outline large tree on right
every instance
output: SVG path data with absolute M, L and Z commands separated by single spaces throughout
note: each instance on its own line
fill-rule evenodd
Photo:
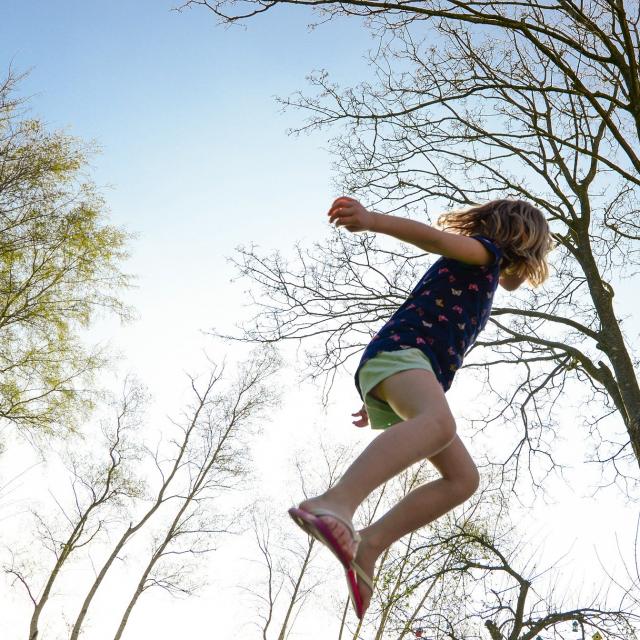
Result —
M 615 301 L 613 281 L 635 276 L 639 262 L 640 110 L 640 41 L 638 4 L 613 0 L 552 0 L 548 2 L 429 0 L 414 3 L 347 0 L 342 2 L 273 0 L 268 2 L 219 2 L 192 1 L 186 4 L 207 6 L 225 22 L 235 22 L 288 3 L 315 7 L 322 21 L 335 15 L 361 16 L 378 41 L 369 54 L 374 79 L 341 89 L 323 70 L 310 76 L 316 95 L 295 94 L 282 102 L 310 113 L 306 123 L 293 131 L 336 126 L 342 130 L 333 140 L 341 189 L 389 211 L 408 206 L 428 213 L 431 205 L 463 206 L 505 196 L 527 199 L 546 212 L 557 241 L 552 277 L 543 289 L 512 297 L 508 305 L 494 308 L 491 331 L 475 346 L 491 348 L 468 365 L 484 367 L 490 387 L 493 373 L 507 366 L 514 384 L 508 393 L 496 392 L 500 400 L 482 423 L 482 429 L 496 418 L 521 418 L 518 439 L 500 462 L 516 470 L 539 459 L 536 482 L 556 465 L 552 441 L 559 400 L 568 398 L 567 389 L 586 391 L 585 436 L 592 439 L 592 455 L 617 478 L 635 476 L 640 460 L 640 389 L 632 342 Z M 288 263 L 277 254 L 264 255 L 255 247 L 242 248 L 236 261 L 242 274 L 254 280 L 258 313 L 244 328 L 241 340 L 267 341 L 323 339 L 309 354 L 313 372 L 330 376 L 368 341 L 368 328 L 377 328 L 409 291 L 416 277 L 415 261 L 402 252 L 384 251 L 369 237 L 343 235 L 298 251 L 298 260 Z M 620 416 L 624 429 L 606 419 L 614 413 Z

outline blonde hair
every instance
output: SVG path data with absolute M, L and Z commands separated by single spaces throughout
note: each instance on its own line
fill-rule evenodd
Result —
M 548 278 L 549 272 L 547 257 L 548 252 L 555 246 L 544 213 L 529 203 L 522 200 L 500 199 L 466 209 L 447 212 L 438 218 L 438 224 L 446 230 L 452 230 L 466 236 L 478 234 L 491 238 L 502 248 L 504 257 L 501 269 L 507 274 L 525 278 L 536 288 Z

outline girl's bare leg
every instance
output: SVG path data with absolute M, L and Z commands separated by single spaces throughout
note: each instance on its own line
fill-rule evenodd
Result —
M 406 419 L 383 432 L 369 444 L 332 488 L 323 495 L 301 504 L 302 509 L 308 506 L 325 506 L 333 508 L 340 515 L 350 519 L 358 506 L 373 490 L 415 462 L 435 455 L 450 443 L 455 436 L 455 423 L 441 388 L 434 374 L 426 370 L 414 369 L 397 373 L 377 385 L 373 391 L 376 395 L 389 403 L 398 415 Z
M 444 477 L 416 489 L 408 495 L 378 521 L 361 532 L 362 539 L 356 560 L 368 574 L 372 574 L 376 559 L 394 541 L 430 522 L 470 497 L 478 486 L 478 475 L 476 467 L 462 442 L 456 435 L 455 423 L 441 387 L 432 372 L 416 369 L 397 373 L 377 385 L 373 391 L 376 397 L 385 400 L 404 421 L 386 430 L 373 440 L 348 469 L 338 483 L 324 494 L 301 503 L 301 508 L 326 507 L 346 519 L 351 519 L 358 505 L 376 488 L 415 462 L 428 458 Z M 333 533 L 339 538 L 348 539 L 349 534 L 345 527 L 336 525 Z M 370 596 L 367 589 L 362 590 L 367 603 Z
M 479 479 L 477 469 L 462 441 L 457 435 L 453 442 L 443 451 L 429 459 L 443 476 L 439 479 L 428 483 L 413 490 L 396 505 L 373 524 L 360 531 L 361 540 L 355 560 L 367 574 L 372 576 L 377 558 L 394 542 L 405 535 L 426 525 L 465 501 L 476 491 Z M 372 594 L 365 586 L 361 591 L 366 609 Z

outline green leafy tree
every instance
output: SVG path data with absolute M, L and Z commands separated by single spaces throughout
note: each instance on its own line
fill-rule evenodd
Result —
M 106 223 L 105 204 L 93 183 L 85 178 L 89 148 L 77 139 L 61 132 L 49 132 L 39 120 L 27 117 L 23 101 L 15 97 L 18 77 L 10 75 L 0 87 L 0 418 L 29 434 L 62 432 L 69 423 L 69 416 L 90 405 L 89 394 L 82 390 L 88 376 L 104 363 L 104 354 L 83 345 L 79 332 L 90 325 L 100 311 L 114 312 L 124 320 L 131 313 L 118 296 L 131 279 L 119 268 L 126 255 L 125 246 L 128 236 L 124 231 Z

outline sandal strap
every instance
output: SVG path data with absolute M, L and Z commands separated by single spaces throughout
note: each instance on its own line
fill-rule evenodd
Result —
M 348 521 L 332 511 L 327 509 L 322 509 L 318 508 L 318 509 L 309 510 L 308 512 L 317 517 L 322 516 L 327 516 L 331 517 L 335 519 L 341 523 L 348 529 L 352 536 L 352 539 L 357 543 L 361 542 L 361 538 L 359 534 L 354 528 L 352 522 Z
M 370 576 L 368 576 L 360 566 L 354 561 L 349 564 L 354 570 L 360 579 L 362 579 L 366 586 L 373 592 L 374 588 L 373 582 Z

